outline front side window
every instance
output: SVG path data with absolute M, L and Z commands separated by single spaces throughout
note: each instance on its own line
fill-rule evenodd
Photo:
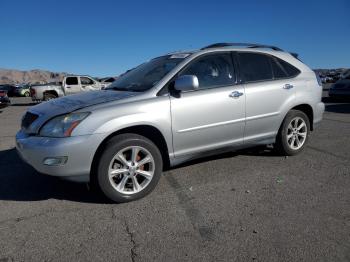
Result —
M 84 85 L 93 85 L 94 83 L 95 82 L 91 79 L 86 77 L 81 77 L 80 80 L 81 80 L 81 84 Z
M 205 89 L 217 87 L 224 86 L 232 85 L 235 81 L 234 77 L 232 61 L 230 54 L 226 53 L 216 54 L 206 55 L 197 59 L 183 70 L 179 75 L 193 75 L 197 76 L 199 83 L 199 89 Z
M 78 78 L 76 77 L 67 77 L 66 82 L 67 85 L 78 85 Z
M 270 57 L 266 55 L 258 53 L 251 53 L 245 52 L 247 53 L 238 53 L 238 57 L 240 68 L 244 81 L 247 82 L 264 81 L 273 79 L 273 75 L 270 61 Z

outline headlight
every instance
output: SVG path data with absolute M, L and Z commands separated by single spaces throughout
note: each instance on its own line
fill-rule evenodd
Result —
M 75 127 L 77 127 L 81 121 L 85 119 L 90 113 L 89 112 L 85 112 L 83 113 L 71 113 L 69 114 L 56 117 L 50 120 L 41 128 L 40 133 L 41 136 L 54 137 L 66 137 L 70 136 Z

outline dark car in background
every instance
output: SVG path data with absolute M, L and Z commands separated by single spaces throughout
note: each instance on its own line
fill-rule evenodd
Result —
M 16 87 L 12 85 L 4 84 L 6 85 L 0 85 L 0 91 L 5 91 L 7 94 L 7 96 L 11 97 L 16 95 L 16 91 L 15 93 Z
M 2 90 L 0 90 L 0 109 L 4 108 L 10 105 L 10 100 L 7 95 L 7 92 Z
M 350 98 L 350 72 L 347 72 L 343 77 L 331 86 L 329 90 L 329 97 L 336 98 Z

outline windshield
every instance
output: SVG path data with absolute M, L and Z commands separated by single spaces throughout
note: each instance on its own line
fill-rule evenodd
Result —
M 123 90 L 127 91 L 140 92 L 148 90 L 153 87 L 176 66 L 186 58 L 190 54 L 180 55 L 169 55 L 156 58 L 149 61 L 127 72 L 115 80 L 110 86 L 105 89 L 109 90 Z

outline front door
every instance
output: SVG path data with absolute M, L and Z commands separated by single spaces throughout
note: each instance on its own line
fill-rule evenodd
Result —
M 100 88 L 95 80 L 90 79 L 92 78 L 86 77 L 80 77 L 81 85 L 81 91 L 86 91 L 99 90 Z
M 196 75 L 199 81 L 199 89 L 194 91 L 183 92 L 177 96 L 170 96 L 171 104 L 173 143 L 175 157 L 182 156 L 188 154 L 215 149 L 222 147 L 240 144 L 243 142 L 243 138 L 245 121 L 245 98 L 243 85 L 235 85 L 235 76 L 231 54 L 222 52 L 201 56 L 193 61 L 181 71 L 179 75 Z

